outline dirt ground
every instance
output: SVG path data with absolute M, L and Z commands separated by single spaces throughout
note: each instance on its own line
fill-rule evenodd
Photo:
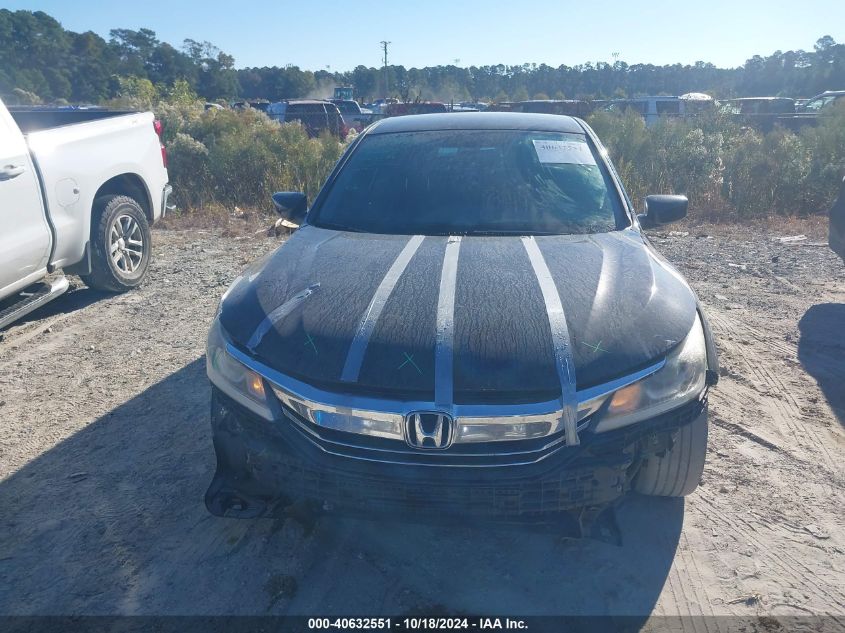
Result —
M 654 233 L 654 244 L 687 276 L 705 305 L 721 350 L 722 378 L 712 395 L 709 455 L 701 489 L 685 500 L 629 497 L 615 511 L 623 545 L 565 538 L 550 531 L 506 528 L 422 526 L 323 517 L 311 531 L 294 521 L 220 519 L 208 515 L 201 500 L 213 471 L 204 362 L 204 338 L 219 296 L 246 263 L 280 243 L 262 234 L 224 237 L 220 231 L 155 230 L 156 254 L 147 284 L 123 296 L 102 295 L 77 284 L 70 293 L 2 333 L 0 358 L 0 614 L 402 614 L 434 609 L 442 613 L 676 615 L 683 631 L 720 631 L 720 620 L 696 620 L 695 615 L 785 615 L 830 614 L 832 622 L 845 626 L 845 268 L 826 247 L 812 241 L 782 244 L 760 230 L 702 225 L 677 233 Z

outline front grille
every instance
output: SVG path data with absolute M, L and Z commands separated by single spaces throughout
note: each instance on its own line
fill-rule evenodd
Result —
M 707 400 L 694 401 L 667 414 L 618 430 L 600 434 L 584 431 L 580 446 L 537 449 L 534 441 L 517 443 L 534 449 L 532 455 L 549 455 L 534 464 L 516 465 L 500 454 L 498 460 L 488 455 L 451 455 L 453 468 L 423 468 L 453 449 L 433 454 L 396 447 L 395 442 L 323 429 L 316 436 L 306 430 L 305 423 L 292 417 L 271 422 L 258 418 L 215 389 L 211 414 L 218 460 L 219 488 L 262 501 L 269 508 L 281 502 L 303 499 L 348 512 L 454 517 L 472 516 L 497 520 L 546 520 L 549 514 L 607 503 L 627 490 L 638 459 L 671 446 L 671 432 L 702 414 Z M 325 438 L 337 434 L 354 436 L 363 446 L 342 446 L 337 449 Z M 393 462 L 383 459 L 382 443 L 387 441 L 398 456 Z M 472 468 L 477 464 L 514 467 L 496 468 Z M 481 447 L 464 445 L 460 450 L 464 453 Z M 427 464 L 410 458 L 427 459 Z M 358 459 L 347 459 L 353 452 Z
M 339 431 L 313 424 L 291 408 L 283 405 L 282 411 L 293 427 L 303 437 L 327 453 L 356 459 L 415 465 L 483 467 L 529 464 L 538 462 L 566 448 L 564 433 L 560 433 L 536 439 L 482 443 L 456 444 L 447 449 L 437 450 L 416 449 L 408 446 L 405 442 L 354 433 Z M 578 426 L 583 429 L 590 423 L 588 418 Z

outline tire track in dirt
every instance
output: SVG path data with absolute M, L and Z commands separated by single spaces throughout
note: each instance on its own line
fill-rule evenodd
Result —
M 827 598 L 826 602 L 835 606 L 840 610 L 845 610 L 845 591 L 834 586 L 828 587 L 819 583 L 816 579 L 818 574 L 787 552 L 786 548 L 776 547 L 767 547 L 763 549 L 758 549 L 756 555 L 778 569 L 784 574 L 778 578 L 783 580 L 782 585 L 789 581 L 807 589 L 812 588 L 819 597 L 823 596 Z M 756 537 L 757 529 L 747 521 L 737 515 L 736 519 L 731 518 L 723 512 L 719 504 L 705 492 L 699 491 L 697 497 L 708 506 L 706 514 L 700 507 L 696 509 L 705 521 L 713 521 L 732 531 L 747 542 L 757 542 L 761 540 Z M 827 611 L 826 615 L 835 615 Z M 770 543 L 770 538 L 765 540 Z
M 712 601 L 706 589 L 707 583 L 696 561 L 697 549 L 693 548 L 685 532 L 681 537 L 672 567 L 660 600 L 663 615 L 670 614 L 678 619 L 681 633 L 721 633 L 722 629 L 718 619 L 711 617 L 717 615 L 712 607 Z
M 800 403 L 794 392 L 770 366 L 777 360 L 763 357 L 756 349 L 773 349 L 790 358 L 797 357 L 796 350 L 781 342 L 774 341 L 757 328 L 738 321 L 722 312 L 711 308 L 708 314 L 720 344 L 742 359 L 746 376 L 763 390 L 754 397 L 760 400 L 763 413 L 769 413 L 777 428 L 804 450 L 818 454 L 830 471 L 837 471 L 837 465 L 827 447 L 827 440 L 820 437 L 819 431 L 804 411 L 805 406 Z M 734 340 L 743 336 L 751 339 L 753 344 L 745 345 Z

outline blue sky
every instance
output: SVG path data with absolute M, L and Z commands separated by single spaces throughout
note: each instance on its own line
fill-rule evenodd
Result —
M 573 65 L 590 61 L 613 61 L 614 52 L 625 62 L 662 64 L 708 61 L 723 67 L 739 66 L 753 54 L 769 54 L 777 50 L 810 49 L 821 35 L 831 35 L 839 42 L 845 41 L 845 0 L 807 0 L 787 3 L 774 0 L 710 0 L 569 2 L 548 0 L 498 2 L 494 0 L 419 0 L 415 2 L 343 0 L 244 0 L 152 0 L 119 2 L 115 0 L 54 0 L 26 1 L 4 0 L 4 9 L 42 10 L 56 17 L 66 28 L 76 31 L 92 30 L 107 38 L 109 28 L 151 28 L 163 40 L 179 46 L 185 38 L 209 41 L 235 57 L 237 67 L 294 64 L 306 69 L 348 70 L 357 65 L 380 66 L 380 40 L 390 40 L 390 61 L 407 67 L 450 64 L 466 65 L 540 63 Z

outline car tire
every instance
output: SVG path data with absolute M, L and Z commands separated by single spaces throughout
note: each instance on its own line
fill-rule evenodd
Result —
M 140 285 L 145 278 L 151 255 L 151 233 L 145 213 L 137 201 L 128 196 L 112 195 L 95 199 L 90 243 L 91 259 L 91 272 L 80 277 L 91 288 L 113 292 L 125 292 Z
M 644 460 L 634 480 L 633 489 L 639 493 L 651 496 L 682 497 L 691 494 L 699 485 L 704 467 L 708 433 L 708 418 L 706 409 L 694 421 L 682 427 L 675 436 L 673 446 L 661 455 L 653 455 Z

